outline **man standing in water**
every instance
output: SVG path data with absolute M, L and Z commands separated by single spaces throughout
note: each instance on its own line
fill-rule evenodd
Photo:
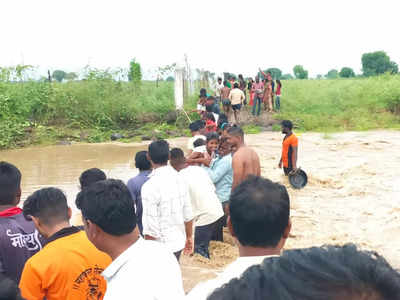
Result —
M 232 192 L 235 188 L 235 187 L 245 180 L 249 175 L 253 175 L 260 176 L 261 172 L 260 163 L 259 157 L 255 151 L 249 147 L 245 145 L 244 140 L 244 132 L 240 127 L 234 126 L 229 129 L 227 137 L 233 153 L 232 164 L 233 171 L 233 175 Z
M 293 126 L 292 122 L 288 120 L 284 120 L 281 124 L 282 124 L 282 132 L 285 136 L 283 142 L 282 151 L 282 155 L 279 164 L 279 168 L 283 167 L 285 175 L 287 176 L 291 173 L 296 172 L 297 168 L 298 143 L 298 138 L 293 134 L 292 130 Z

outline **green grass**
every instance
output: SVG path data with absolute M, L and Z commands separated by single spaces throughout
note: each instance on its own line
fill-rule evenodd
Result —
M 323 132 L 353 130 L 366 130 L 380 128 L 400 128 L 400 76 L 383 75 L 379 77 L 326 80 L 299 80 L 283 81 L 281 104 L 281 113 L 276 116 L 280 119 L 291 119 L 300 130 Z
M 122 142 L 139 141 L 141 137 L 162 138 L 187 135 L 188 118 L 183 114 L 179 114 L 177 119 L 167 120 L 170 112 L 174 110 L 174 82 L 160 82 L 159 87 L 153 82 L 143 81 L 139 87 L 131 83 L 115 81 L 106 76 L 97 78 L 63 83 L 29 81 L 20 83 L 0 81 L 0 149 L 24 146 L 32 144 L 51 143 L 61 140 L 96 142 L 108 141 L 111 134 L 117 132 L 127 136 Z M 383 75 L 378 77 L 328 80 L 295 80 L 283 81 L 281 102 L 282 110 L 275 118 L 292 120 L 296 127 L 296 132 L 315 131 L 326 133 L 326 138 L 333 132 L 348 130 L 364 130 L 380 128 L 391 128 L 400 129 L 400 76 Z M 195 107 L 197 100 L 197 93 L 185 99 L 185 110 L 193 121 L 199 116 L 191 112 Z M 244 127 L 245 133 L 259 133 L 261 128 L 251 124 Z M 274 124 L 272 130 L 279 131 L 281 126 Z

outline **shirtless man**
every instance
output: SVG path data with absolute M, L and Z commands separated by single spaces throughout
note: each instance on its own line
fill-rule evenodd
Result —
M 228 142 L 231 146 L 233 156 L 232 160 L 233 176 L 232 191 L 243 181 L 250 175 L 260 176 L 261 172 L 260 163 L 259 157 L 255 151 L 249 147 L 245 145 L 244 140 L 244 132 L 240 127 L 234 126 L 229 129 L 227 134 Z
M 221 97 L 223 106 L 223 110 L 224 112 L 227 116 L 229 119 L 229 115 L 231 106 L 231 102 L 229 99 L 229 95 L 231 90 L 228 86 L 228 82 L 226 81 L 224 81 L 224 88 L 222 88 L 221 93 Z

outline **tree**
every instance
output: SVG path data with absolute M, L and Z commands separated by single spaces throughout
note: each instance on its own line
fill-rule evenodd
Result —
M 133 58 L 130 62 L 130 67 L 128 73 L 128 80 L 136 84 L 140 84 L 142 78 L 141 67 L 139 63 L 134 59 Z
M 390 62 L 391 66 L 391 73 L 393 74 L 397 74 L 399 70 L 398 68 L 398 64 L 395 62 L 392 61 Z
M 279 79 L 281 79 L 282 75 L 282 71 L 278 68 L 269 68 L 263 72 L 266 73 L 270 72 L 272 77 L 274 80 Z
M 339 73 L 339 76 L 343 78 L 348 78 L 355 77 L 355 73 L 352 68 L 348 67 L 343 67 Z
M 320 74 L 319 73 L 316 77 L 316 79 L 322 79 L 324 77 Z
M 333 79 L 338 78 L 339 74 L 338 76 L 338 71 L 336 69 L 332 69 L 324 76 L 329 79 Z
M 169 76 L 166 78 L 166 82 L 167 81 L 171 82 L 175 80 L 173 76 Z
M 176 63 L 172 63 L 174 64 L 164 66 L 162 67 L 158 67 L 157 70 L 156 86 L 158 87 L 158 82 L 162 80 L 165 76 L 175 71 L 176 65 Z
M 383 51 L 375 51 L 377 52 L 365 53 L 362 56 L 362 65 L 363 75 L 366 76 L 372 76 L 382 74 L 386 72 L 391 72 L 391 73 L 396 70 L 393 70 L 393 66 L 394 68 L 393 62 L 390 61 L 390 57 Z
M 63 78 L 64 80 L 67 74 L 65 71 L 61 70 L 56 70 L 54 71 L 53 72 L 52 77 L 58 81 L 58 82 L 62 82 Z
M 294 77 L 290 74 L 285 74 L 281 76 L 281 79 L 284 80 L 292 80 L 293 78 Z
M 297 80 L 298 79 L 308 79 L 308 71 L 303 68 L 303 66 L 299 65 L 297 65 L 293 68 L 293 72 Z
M 78 78 L 78 75 L 77 74 L 73 72 L 68 72 L 70 73 L 67 73 L 64 79 L 69 80 L 74 80 Z

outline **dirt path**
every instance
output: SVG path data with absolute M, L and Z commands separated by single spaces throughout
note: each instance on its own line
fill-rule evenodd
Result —
M 287 243 L 286 248 L 297 248 L 330 244 L 356 243 L 367 249 L 372 249 L 384 255 L 396 266 L 400 266 L 400 203 L 400 131 L 375 131 L 358 133 L 352 132 L 328 135 L 314 133 L 299 135 L 299 164 L 309 175 L 309 184 L 304 190 L 293 190 L 277 167 L 281 146 L 282 137 L 280 133 L 272 132 L 246 136 L 246 142 L 256 150 L 260 156 L 262 164 L 262 175 L 272 180 L 284 183 L 288 188 L 291 198 L 292 234 Z M 184 284 L 187 291 L 200 281 L 214 277 L 216 273 L 237 257 L 237 250 L 233 245 L 232 237 L 227 236 L 227 243 L 214 243 L 211 252 L 213 257 L 210 261 L 197 257 L 184 257 L 181 262 L 184 278 Z

